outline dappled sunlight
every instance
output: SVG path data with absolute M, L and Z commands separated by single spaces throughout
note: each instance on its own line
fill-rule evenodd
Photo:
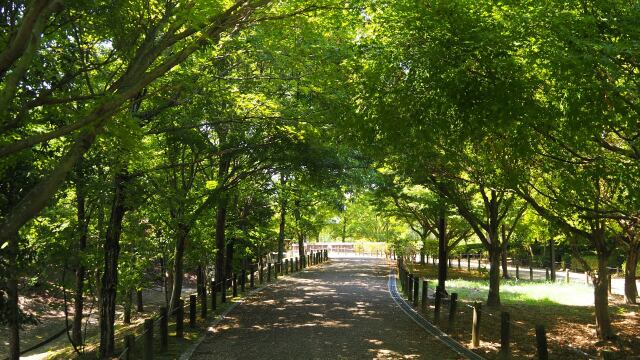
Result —
M 281 279 L 277 286 L 268 286 L 254 298 L 240 305 L 233 311 L 235 323 L 231 326 L 220 327 L 218 333 L 198 349 L 197 354 L 206 354 L 222 348 L 233 348 L 243 352 L 243 359 L 262 354 L 252 346 L 257 340 L 269 344 L 272 354 L 279 353 L 286 359 L 289 354 L 298 353 L 293 348 L 302 353 L 311 352 L 309 358 L 317 358 L 321 353 L 326 358 L 418 359 L 430 349 L 442 359 L 455 358 L 443 346 L 420 331 L 404 316 L 398 316 L 398 311 L 388 294 L 386 286 L 388 269 L 387 263 L 378 259 L 345 259 L 322 266 L 322 271 L 310 270 Z

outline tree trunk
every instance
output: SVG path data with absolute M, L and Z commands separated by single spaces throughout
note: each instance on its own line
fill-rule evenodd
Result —
M 178 223 L 177 228 L 177 235 L 175 252 L 174 256 L 173 279 L 171 301 L 171 310 L 178 308 L 182 289 L 182 284 L 184 276 L 184 270 L 183 266 L 184 262 L 184 256 L 186 240 L 190 230 L 184 223 Z
M 298 236 L 298 246 L 299 250 L 300 266 L 302 267 L 306 266 L 306 261 L 304 245 L 304 234 L 300 228 L 301 218 L 300 205 L 300 200 L 295 200 L 295 209 L 294 214 L 298 228 L 297 234 Z M 344 243 L 344 238 L 343 241 Z
M 596 331 L 599 339 L 604 340 L 614 339 L 615 335 L 611 325 L 610 317 L 608 311 L 608 282 L 609 272 L 607 267 L 609 256 L 601 251 L 598 251 L 598 275 L 593 277 L 596 321 Z
M 229 285 L 231 285 L 232 278 L 233 274 L 233 267 L 234 251 L 234 247 L 232 242 L 231 240 L 233 239 L 230 239 L 229 243 L 226 244 L 225 269 L 224 272 L 226 274 L 226 278 L 229 279 Z
M 488 248 L 489 256 L 490 267 L 489 274 L 489 291 L 487 301 L 488 306 L 500 306 L 500 270 L 501 248 L 499 244 L 492 243 Z M 492 240 L 495 241 L 495 238 Z
M 286 185 L 286 181 L 285 177 L 281 174 L 281 179 L 280 210 L 280 221 L 279 225 L 278 246 L 278 263 L 282 263 L 284 256 L 285 229 L 286 225 L 286 211 L 287 201 L 284 194 L 284 190 Z
M 133 290 L 130 287 L 126 292 L 125 296 L 125 300 L 123 310 L 123 323 L 125 324 L 129 324 L 131 323 L 131 319 Z
M 555 257 L 555 243 L 553 239 L 551 239 L 550 241 L 549 239 L 550 257 L 550 265 L 551 281 L 554 282 L 556 281 Z
M 17 261 L 19 242 L 18 234 L 15 234 L 8 239 L 9 243 L 7 251 L 8 253 L 8 268 L 7 291 L 8 300 L 6 304 L 7 315 L 7 319 L 9 330 L 9 360 L 18 360 L 20 356 L 19 329 L 20 329 L 20 311 L 18 297 L 18 276 Z
M 346 215 L 343 215 L 342 228 L 342 241 L 343 243 L 346 242 L 346 235 L 347 219 Z
M 631 243 L 627 253 L 626 259 L 625 274 L 625 283 L 624 287 L 625 301 L 628 304 L 636 304 L 637 300 L 638 292 L 636 282 L 636 278 L 637 266 L 640 248 L 640 241 L 635 243 Z
M 99 355 L 101 359 L 108 359 L 114 356 L 114 338 L 116 301 L 118 278 L 118 260 L 120 248 L 119 243 L 122 230 L 122 223 L 124 215 L 126 211 L 125 202 L 125 189 L 129 178 L 126 171 L 120 171 L 115 176 L 114 191 L 110 218 L 106 234 L 104 246 L 104 267 L 102 277 L 102 283 L 100 295 L 100 344 Z
M 508 240 L 506 234 L 506 230 L 504 225 L 502 225 L 501 229 L 502 233 L 501 252 L 502 277 L 505 279 L 509 279 L 510 277 L 508 270 Z
M 442 294 L 446 294 L 446 283 L 448 266 L 447 251 L 446 224 L 446 219 L 444 214 L 440 214 L 438 221 L 438 236 L 439 240 L 438 253 L 438 281 L 437 290 Z
M 201 297 L 206 297 L 206 283 L 204 267 L 202 265 L 198 265 L 197 272 L 197 288 L 198 296 Z
M 427 236 L 421 236 L 422 247 L 420 253 L 420 263 L 421 265 L 425 265 L 426 259 L 426 250 L 427 240 Z
M 83 341 L 82 336 L 83 302 L 83 297 L 85 274 L 85 265 L 84 267 L 82 256 L 86 247 L 88 227 L 88 223 L 85 212 L 86 206 L 84 187 L 81 183 L 84 179 L 82 169 L 82 158 L 78 165 L 76 185 L 77 223 L 78 222 L 78 256 L 75 274 L 76 282 L 74 298 L 74 314 L 72 326 L 72 341 L 76 346 L 81 345 Z

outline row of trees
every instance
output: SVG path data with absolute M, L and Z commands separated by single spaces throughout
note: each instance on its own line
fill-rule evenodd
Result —
M 343 95 L 347 76 L 340 63 L 351 56 L 351 26 L 339 26 L 359 19 L 358 11 L 337 2 L 248 0 L 234 2 L 177 0 L 109 1 L 14 0 L 0 6 L 0 160 L 0 252 L 2 260 L 0 270 L 0 319 L 9 325 L 10 359 L 19 359 L 19 330 L 27 315 L 18 306 L 19 293 L 35 283 L 49 283 L 56 288 L 73 288 L 72 342 L 77 352 L 83 351 L 82 321 L 93 306 L 85 303 L 89 297 L 98 308 L 100 321 L 99 358 L 111 358 L 115 352 L 114 335 L 117 305 L 123 305 L 127 322 L 130 317 L 132 294 L 158 280 L 163 284 L 170 309 L 179 303 L 185 272 L 198 274 L 198 291 L 204 292 L 207 277 L 218 281 L 250 263 L 262 263 L 275 251 L 274 261 L 282 261 L 285 238 L 300 241 L 317 234 L 324 220 L 320 213 L 339 209 L 345 182 L 357 181 L 357 175 L 347 176 L 348 169 L 361 169 L 363 161 L 336 140 L 334 121 L 349 97 Z
M 635 276 L 640 244 L 639 229 L 638 116 L 638 19 L 640 8 L 625 1 L 501 2 L 456 0 L 412 3 L 378 2 L 365 10 L 367 22 L 359 39 L 361 52 L 351 65 L 354 73 L 351 80 L 355 89 L 353 114 L 346 119 L 354 143 L 358 143 L 384 175 L 389 198 L 418 226 L 417 233 L 426 234 L 425 228 L 452 243 L 458 235 L 448 233 L 444 223 L 464 221 L 488 252 L 491 265 L 488 304 L 494 306 L 500 303 L 499 287 L 501 254 L 519 220 L 528 209 L 544 219 L 546 226 L 563 234 L 578 259 L 584 249 L 595 252 L 598 262 L 593 268 L 585 261 L 594 282 L 597 334 L 603 340 L 616 336 L 609 317 L 607 287 L 609 257 L 619 248 L 626 253 L 626 295 L 628 302 L 636 302 Z M 425 200 L 420 190 L 429 194 Z

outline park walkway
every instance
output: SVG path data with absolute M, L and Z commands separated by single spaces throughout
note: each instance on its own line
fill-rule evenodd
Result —
M 385 259 L 354 258 L 350 259 L 335 259 L 319 267 L 285 278 L 251 297 L 232 311 L 224 321 L 217 325 L 194 352 L 191 359 L 421 359 L 455 359 L 459 357 L 409 319 L 395 304 L 388 293 L 387 284 L 389 268 Z

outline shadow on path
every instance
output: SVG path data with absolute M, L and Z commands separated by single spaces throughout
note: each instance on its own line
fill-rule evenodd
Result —
M 338 259 L 330 262 L 320 267 L 288 277 L 257 294 L 236 308 L 215 329 L 194 352 L 192 359 L 427 359 L 457 359 L 457 355 L 426 333 L 403 313 L 394 303 L 387 290 L 388 267 L 384 259 Z

